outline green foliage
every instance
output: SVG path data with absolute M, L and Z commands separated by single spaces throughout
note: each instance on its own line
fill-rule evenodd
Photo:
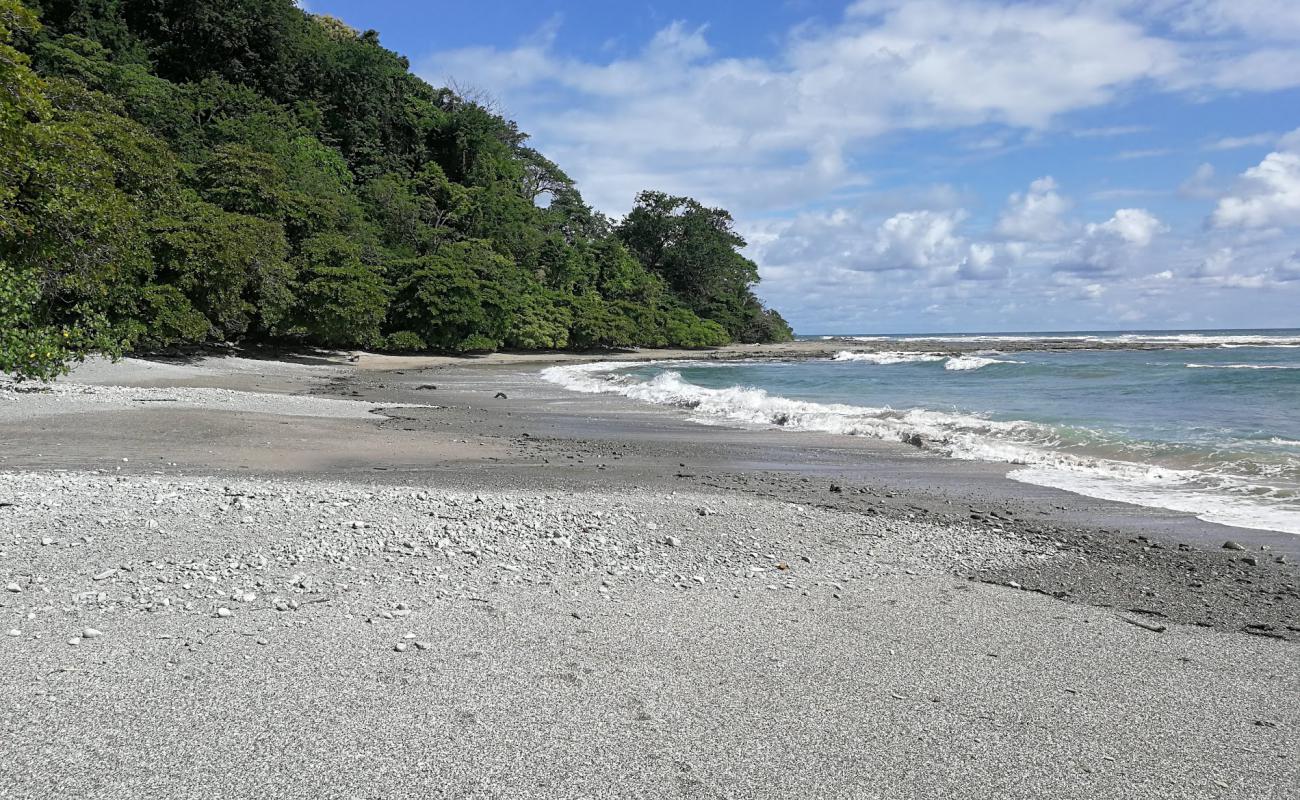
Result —
M 176 288 L 208 322 L 213 338 L 235 342 L 251 330 L 264 333 L 275 331 L 292 310 L 294 269 L 287 261 L 288 249 L 281 226 L 251 215 L 232 213 L 192 197 L 175 215 L 160 216 L 152 226 L 152 249 L 157 278 Z M 186 325 L 184 330 L 195 331 L 195 325 Z
M 417 352 L 427 350 L 429 346 L 419 335 L 411 331 L 397 331 L 385 337 L 383 348 L 388 351 L 395 352 Z
M 479 240 L 469 240 L 445 246 L 432 255 L 395 265 L 394 269 L 404 275 L 398 281 L 392 314 L 397 328 L 416 332 L 432 347 L 449 351 L 494 350 L 503 344 L 510 330 L 516 300 L 502 283 L 517 269 L 511 261 L 492 250 L 489 243 Z
M 27 377 L 50 377 L 86 353 L 273 339 L 322 346 L 465 352 L 510 348 L 713 346 L 732 340 L 769 341 L 790 336 L 785 320 L 761 306 L 750 289 L 758 277 L 726 212 L 660 193 L 642 193 L 633 212 L 617 227 L 587 205 L 564 170 L 531 147 L 516 125 L 480 103 L 429 85 L 410 73 L 408 60 L 382 47 L 374 31 L 357 31 L 332 18 L 304 13 L 290 0 L 29 0 L 0 0 L 0 370 Z
M 382 342 L 381 326 L 386 316 L 390 291 L 380 268 L 364 263 L 359 245 L 342 235 L 330 233 L 316 236 L 304 243 L 296 261 L 298 277 L 294 330 L 321 344 L 332 347 L 373 346 Z
M 141 343 L 151 347 L 166 347 L 204 342 L 211 334 L 212 326 L 208 318 L 193 305 L 188 297 L 177 286 L 169 284 L 149 284 L 142 289 L 144 304 L 144 316 L 147 321 L 147 326 L 141 338 Z
M 569 305 L 573 321 L 570 333 L 570 343 L 578 348 L 628 347 L 637 344 L 641 338 L 636 323 L 620 309 L 593 292 L 572 298 Z
M 648 270 L 663 277 L 672 293 L 698 315 L 721 324 L 730 338 L 738 338 L 753 327 L 755 309 L 762 310 L 751 288 L 758 280 L 757 266 L 738 252 L 746 243 L 734 230 L 732 217 L 726 210 L 706 208 L 691 198 L 670 196 L 661 192 L 646 191 L 638 195 L 635 207 L 618 228 L 619 237 Z
M 572 313 L 563 303 L 563 295 L 542 291 L 534 291 L 519 298 L 506 335 L 505 344 L 512 348 L 526 350 L 551 349 L 563 349 L 569 345 L 569 330 L 573 321 Z
M 727 331 L 719 324 L 711 320 L 703 320 L 685 308 L 676 308 L 669 312 L 665 321 L 665 326 L 668 342 L 674 346 L 688 348 L 698 348 L 724 345 L 730 340 Z

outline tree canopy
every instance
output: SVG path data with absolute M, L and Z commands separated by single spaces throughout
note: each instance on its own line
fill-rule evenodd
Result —
M 359 32 L 330 17 L 305 13 L 288 0 L 12 0 L 0 0 L 0 372 L 47 379 L 84 355 L 239 341 L 460 352 L 513 348 L 704 346 L 790 338 L 789 326 L 751 291 L 759 278 L 726 211 L 657 192 L 643 192 L 626 218 L 615 223 L 592 209 L 562 169 L 532 147 L 514 123 L 450 89 L 432 87 L 411 73 L 406 59 L 383 48 L 375 31 Z

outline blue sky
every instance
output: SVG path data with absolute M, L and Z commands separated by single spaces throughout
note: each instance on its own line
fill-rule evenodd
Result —
M 759 292 L 804 333 L 1300 326 L 1300 3 L 1293 0 L 1085 0 L 1021 3 L 980 0 L 752 0 L 748 2 L 537 2 L 412 3 L 407 0 L 307 0 L 308 11 L 335 15 L 358 29 L 373 28 L 427 80 L 483 91 L 576 180 L 590 203 L 616 218 L 627 211 L 637 190 L 653 187 L 731 209 L 764 278 Z

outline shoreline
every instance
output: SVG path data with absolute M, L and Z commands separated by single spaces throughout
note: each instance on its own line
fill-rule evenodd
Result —
M 15 743 L 0 779 L 24 797 L 65 796 L 337 796 L 446 787 L 445 796 L 799 796 L 810 792 L 807 775 L 825 776 L 817 794 L 973 797 L 1282 797 L 1299 785 L 1300 697 L 1294 681 L 1300 585 L 1295 565 L 1272 562 L 1295 541 L 1015 482 L 1002 465 L 950 460 L 900 443 L 695 425 L 674 409 L 567 392 L 538 378 L 539 361 L 376 366 L 340 355 L 319 365 L 222 358 L 88 365 L 70 380 L 92 392 L 22 394 L 0 402 L 0 578 L 0 633 L 0 705 Z M 389 764 L 381 775 L 329 759 L 340 748 Z M 94 768 L 100 757 L 76 743 L 104 738 L 114 772 Z M 266 773 L 287 754 L 299 768 Z M 925 772 L 905 768 L 943 753 Z M 1251 549 L 1225 552 L 1228 537 Z
M 1300 543 L 1296 534 L 1207 522 L 1190 513 L 1097 498 L 1007 477 L 1014 464 L 958 459 L 900 442 L 784 429 L 763 430 L 692 423 L 676 408 L 646 404 L 620 396 L 574 393 L 539 377 L 542 366 L 585 362 L 514 356 L 495 362 L 440 359 L 417 366 L 387 362 L 386 357 L 338 355 L 308 367 L 254 359 L 198 360 L 219 366 L 211 373 L 170 362 L 128 362 L 138 384 L 167 397 L 163 386 L 189 387 L 200 393 L 181 414 L 227 410 L 210 404 L 209 390 L 250 399 L 229 410 L 265 412 L 258 397 L 281 397 L 281 413 L 299 416 L 290 424 L 302 446 L 297 453 L 243 446 L 231 449 L 226 469 L 245 474 L 366 477 L 384 482 L 430 476 L 453 487 L 471 482 L 508 490 L 516 483 L 565 489 L 651 485 L 673 490 L 698 486 L 846 511 L 975 526 L 1089 554 L 1099 563 L 1157 561 L 1167 597 L 1148 609 L 1181 621 L 1300 641 Z M 988 577 L 1079 602 L 1112 606 L 1137 602 L 1120 587 L 1097 588 L 1083 578 L 1043 571 Z M 381 448 L 368 444 L 339 460 L 318 428 L 334 415 L 352 437 L 378 414 L 380 433 L 398 434 Z M 122 378 L 118 365 L 99 363 L 82 371 L 92 382 Z M 167 403 L 132 402 L 134 410 L 163 410 Z M 68 463 L 73 470 L 90 466 L 78 453 Z M 13 469 L 14 457 L 0 455 L 0 469 Z M 1212 576 L 1209 582 L 1185 578 L 1188 571 Z M 1241 544 L 1247 552 L 1223 549 L 1228 540 Z M 198 464 L 168 461 L 192 471 Z M 183 443 L 182 452 L 204 445 Z

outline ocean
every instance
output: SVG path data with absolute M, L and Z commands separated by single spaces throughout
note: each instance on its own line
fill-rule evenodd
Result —
M 598 363 L 550 368 L 543 377 L 574 391 L 619 394 L 639 401 L 679 407 L 700 423 L 797 430 L 907 442 L 950 457 L 1014 464 L 1010 478 L 1090 496 L 1192 513 L 1207 521 L 1300 534 L 1300 329 L 1277 330 L 1088 332 L 800 338 L 830 340 L 843 350 L 828 358 L 781 361 Z M 1072 349 L 1055 349 L 1047 339 Z

